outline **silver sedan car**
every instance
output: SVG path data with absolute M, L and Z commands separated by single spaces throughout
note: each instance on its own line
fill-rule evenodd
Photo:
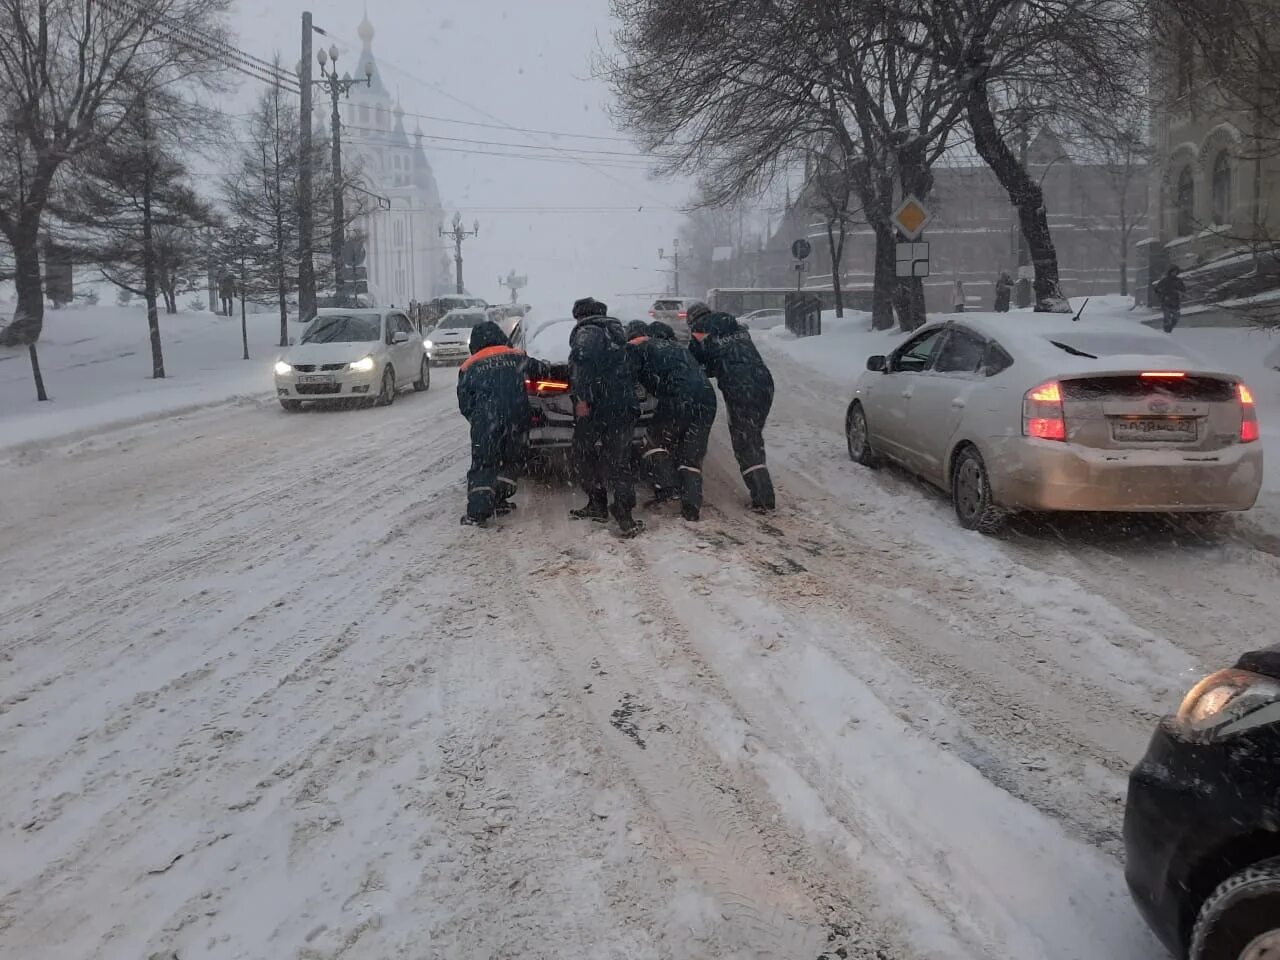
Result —
M 845 416 L 849 456 L 868 467 L 888 458 L 952 494 L 957 519 L 965 527 L 992 533 L 1009 513 L 1021 511 L 1225 512 L 1250 509 L 1259 494 L 1263 473 L 1263 455 L 1253 395 L 1241 379 L 1194 355 L 1169 336 L 1135 326 L 1074 321 L 1067 315 L 1011 314 L 926 324 L 887 356 L 870 356 Z

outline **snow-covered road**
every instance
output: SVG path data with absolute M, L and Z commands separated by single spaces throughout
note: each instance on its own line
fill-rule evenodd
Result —
M 708 466 L 708 510 L 697 528 L 652 512 L 647 535 L 631 543 L 566 518 L 572 490 L 527 485 L 519 512 L 488 532 L 458 527 L 468 446 L 448 373 L 389 409 L 287 415 L 270 405 L 224 406 L 11 457 L 0 474 L 0 956 L 55 958 L 740 958 L 1160 958 L 1123 888 L 1118 837 L 1127 768 L 1140 756 L 1152 724 L 1204 670 L 1226 664 L 1280 616 L 1280 543 L 1259 520 L 1239 520 L 1217 533 L 1151 522 L 1118 534 L 1080 523 L 1021 523 L 1001 541 L 959 532 L 941 498 L 891 470 L 872 475 L 848 462 L 841 435 L 845 390 L 775 354 L 779 396 L 768 434 L 782 509 L 766 521 L 746 513 L 726 435 L 718 431 Z

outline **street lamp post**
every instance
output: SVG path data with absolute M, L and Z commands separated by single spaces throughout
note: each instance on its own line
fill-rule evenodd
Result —
M 463 226 L 460 212 L 456 212 L 453 219 L 451 229 L 446 231 L 440 226 L 439 231 L 440 237 L 452 239 L 455 246 L 456 291 L 457 295 L 464 295 L 462 245 L 464 240 L 470 237 L 478 237 L 479 226 L 478 220 L 474 222 L 474 228 L 468 232 Z
M 360 83 L 371 86 L 373 71 L 372 62 L 366 63 L 364 79 L 352 78 L 349 73 L 339 78 L 337 67 L 340 52 L 334 43 L 327 52 L 322 48 L 317 54 L 321 78 L 312 82 L 328 91 L 332 106 L 331 118 L 333 197 L 331 244 L 331 253 L 335 282 L 335 290 L 340 304 L 346 304 L 342 274 L 342 257 L 345 240 L 341 147 L 341 121 L 339 109 L 340 97 L 349 96 L 351 88 Z M 331 62 L 331 70 L 325 68 Z

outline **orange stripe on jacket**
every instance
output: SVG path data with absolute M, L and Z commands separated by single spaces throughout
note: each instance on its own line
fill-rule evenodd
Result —
M 460 367 L 460 371 L 464 371 L 477 362 L 490 357 L 508 354 L 524 355 L 523 351 L 507 346 L 502 346 L 498 345 L 484 348 L 478 352 L 470 356 Z
M 628 341 L 629 344 L 637 344 L 645 342 L 650 338 L 647 336 L 638 336 Z

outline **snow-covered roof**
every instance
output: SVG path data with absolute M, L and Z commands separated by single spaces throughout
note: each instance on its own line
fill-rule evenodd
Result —
M 1118 327 L 1114 321 L 1071 320 L 1071 315 L 1013 312 L 1005 314 L 978 314 L 964 317 L 960 322 L 999 344 L 1014 357 L 1016 363 L 1028 363 L 1055 374 L 1164 370 L 1189 370 L 1230 375 L 1218 365 L 1169 335 L 1135 324 Z

